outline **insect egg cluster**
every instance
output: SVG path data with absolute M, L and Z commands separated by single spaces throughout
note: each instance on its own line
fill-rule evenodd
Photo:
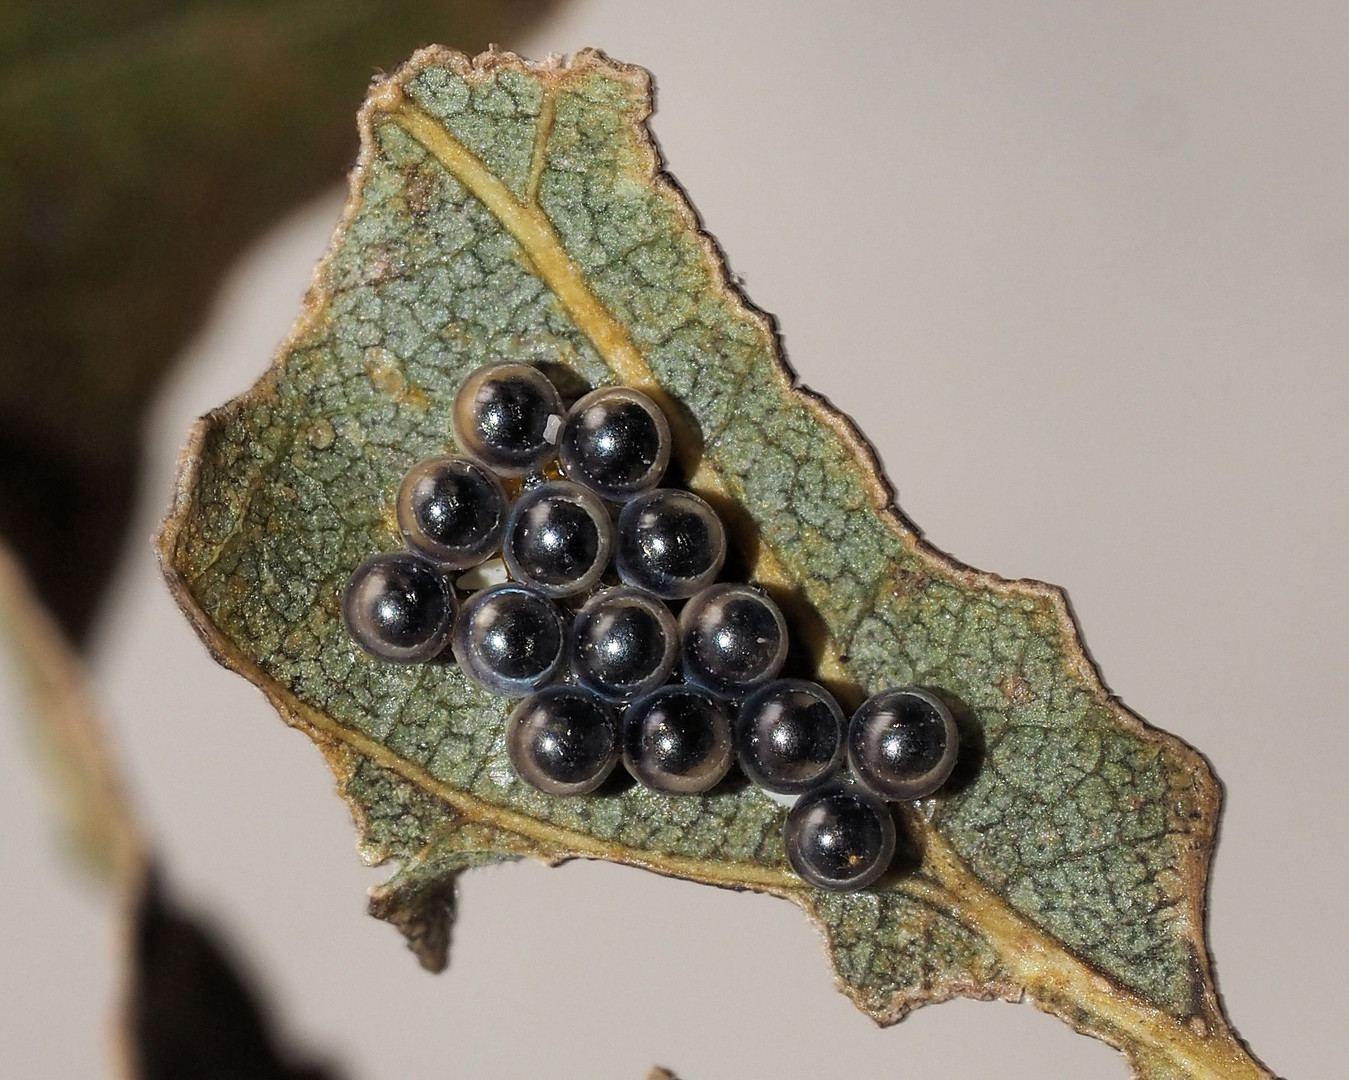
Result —
M 886 872 L 895 848 L 897 830 L 887 802 L 925 798 L 944 783 L 954 767 L 958 739 L 951 712 L 939 697 L 915 687 L 890 688 L 869 698 L 849 719 L 829 691 L 814 681 L 781 677 L 789 646 L 789 627 L 775 602 L 753 583 L 717 581 L 728 549 L 725 529 L 715 510 L 692 491 L 662 485 L 673 443 L 668 420 L 651 397 L 624 387 L 595 389 L 567 409 L 547 376 L 527 364 L 501 363 L 478 368 L 466 378 L 454 402 L 453 429 L 464 456 L 440 455 L 415 463 L 397 491 L 396 518 L 408 550 L 372 556 L 353 572 L 342 599 L 343 617 L 354 641 L 375 659 L 403 663 L 431 660 L 450 648 L 465 676 L 490 693 L 520 699 L 507 720 L 506 747 L 520 779 L 545 793 L 574 796 L 598 789 L 620 761 L 637 782 L 655 791 L 679 795 L 710 791 L 737 765 L 755 786 L 796 799 L 786 818 L 784 840 L 791 866 L 809 884 L 839 892 L 865 888 Z M 460 603 L 454 577 L 499 553 L 511 580 L 472 592 Z

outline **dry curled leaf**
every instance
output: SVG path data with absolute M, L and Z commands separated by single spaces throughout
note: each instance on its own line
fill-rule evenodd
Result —
M 1203 932 L 1204 892 L 1220 797 L 1204 759 L 1180 741 L 1145 724 L 1110 697 L 1084 651 L 1061 591 L 975 571 L 930 548 L 899 512 L 870 448 L 848 420 L 792 377 L 770 325 L 732 286 L 718 251 L 661 165 L 649 133 L 650 77 L 593 51 L 536 65 L 495 51 L 475 59 L 429 48 L 374 90 L 361 116 L 363 151 L 344 220 L 294 333 L 261 383 L 201 422 L 187 451 L 160 550 L 173 589 L 218 659 L 250 678 L 323 749 L 359 822 L 367 858 L 401 863 L 371 908 L 401 926 L 426 966 L 443 966 L 454 875 L 482 861 L 600 857 L 717 885 L 766 891 L 801 905 L 824 930 L 840 988 L 880 1022 L 893 1021 L 915 1006 L 959 995 L 1029 999 L 1125 1052 L 1141 1077 L 1267 1077 L 1227 1027 L 1213 985 Z M 355 650 L 340 622 L 339 591 L 353 568 L 371 552 L 400 544 L 390 504 L 401 474 L 418 458 L 453 447 L 448 414 L 458 383 L 478 364 L 504 358 L 537 363 L 571 390 L 621 382 L 653 393 L 673 417 L 679 478 L 719 507 L 732 533 L 735 569 L 778 597 L 801 644 L 794 673 L 820 678 L 850 704 L 885 686 L 917 682 L 945 694 L 959 716 L 965 742 L 956 779 L 941 796 L 904 810 L 912 850 L 876 888 L 846 895 L 811 891 L 785 865 L 781 833 L 784 810 L 756 789 L 730 784 L 706 796 L 666 796 L 635 788 L 583 798 L 549 798 L 514 778 L 502 739 L 507 704 L 473 687 L 452 663 L 381 665 Z

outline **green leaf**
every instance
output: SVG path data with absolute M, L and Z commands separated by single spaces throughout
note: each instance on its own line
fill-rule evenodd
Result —
M 367 856 L 403 864 L 372 906 L 410 931 L 425 964 L 443 964 L 450 880 L 464 867 L 496 858 L 606 858 L 704 882 L 773 893 L 802 906 L 825 931 L 840 987 L 880 1022 L 954 995 L 1029 999 L 1125 1051 L 1140 1074 L 1152 1077 L 1267 1077 L 1233 1037 L 1216 999 L 1203 938 L 1203 899 L 1219 794 L 1203 758 L 1174 738 L 1149 727 L 1110 698 L 1083 650 L 1062 594 L 1053 587 L 976 572 L 931 549 L 895 508 L 872 452 L 848 420 L 792 378 L 768 320 L 741 298 L 683 196 L 662 171 L 647 129 L 649 76 L 594 52 L 537 65 L 497 52 L 474 59 L 431 48 L 375 89 L 360 118 L 364 148 L 345 218 L 303 316 L 275 366 L 255 388 L 207 418 L 194 433 L 160 545 L 167 573 L 186 610 L 220 660 L 247 675 L 323 747 L 364 832 Z M 949 793 L 904 810 L 913 851 L 875 890 L 836 896 L 809 890 L 787 869 L 781 838 L 783 808 L 752 788 L 730 786 L 706 797 L 668 797 L 638 789 L 584 798 L 545 797 L 516 781 L 503 750 L 505 703 L 472 687 L 452 663 L 399 667 L 370 661 L 353 648 L 339 621 L 338 594 L 351 569 L 370 552 L 399 546 L 390 502 L 402 472 L 418 458 L 453 446 L 448 416 L 458 382 L 476 365 L 503 357 L 536 363 L 582 387 L 621 382 L 656 394 L 675 418 L 677 472 L 721 509 L 733 533 L 735 570 L 768 587 L 784 606 L 802 647 L 796 669 L 824 680 L 850 705 L 884 686 L 915 682 L 943 692 L 958 712 L 967 745 Z
M 433 36 L 476 48 L 507 39 L 552 0 L 352 0 L 332 5 L 305 0 L 10 0 L 0 7 L 0 355 L 0 530 L 15 547 L 67 632 L 82 633 L 116 559 L 134 492 L 143 409 L 168 364 L 194 332 L 227 266 L 257 233 L 282 212 L 340 177 L 357 151 L 349 120 L 372 75 Z

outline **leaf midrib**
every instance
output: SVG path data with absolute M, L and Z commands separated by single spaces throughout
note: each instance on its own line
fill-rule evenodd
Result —
M 536 198 L 521 200 L 475 155 L 445 130 L 440 122 L 408 100 L 393 85 L 384 98 L 373 98 L 382 111 L 420 144 L 493 215 L 516 240 L 538 274 L 621 383 L 654 397 L 670 418 L 677 457 L 690 466 L 687 486 L 705 496 L 737 501 L 731 484 L 712 462 L 710 454 L 699 454 L 694 436 L 679 421 L 669 395 L 620 322 L 592 292 Z M 860 702 L 862 690 L 847 671 L 833 637 L 821 625 L 806 643 L 815 652 L 817 676 Z M 790 591 L 802 584 L 762 535 L 751 568 L 752 579 L 767 587 Z M 542 176 L 546 140 L 537 139 L 530 171 L 530 190 L 537 196 L 536 177 Z M 544 102 L 550 102 L 555 89 L 546 89 Z M 545 115 L 551 115 L 551 107 L 545 105 Z

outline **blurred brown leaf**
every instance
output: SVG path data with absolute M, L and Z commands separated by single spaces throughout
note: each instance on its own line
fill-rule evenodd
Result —
M 84 632 L 119 549 L 135 490 L 141 415 L 156 382 L 197 324 L 223 269 L 260 230 L 284 210 L 341 175 L 355 157 L 357 138 L 350 118 L 372 76 L 429 40 L 450 41 L 472 52 L 492 41 L 507 42 L 555 0 L 350 0 L 336 5 L 306 0 L 101 0 L 19 0 L 0 7 L 0 270 L 0 531 L 10 539 L 60 623 L 76 637 Z
M 252 1080 L 331 1080 L 332 1071 L 299 1060 L 273 1029 L 255 987 L 241 973 L 226 944 L 207 922 L 176 903 L 153 864 L 151 848 L 132 808 L 105 733 L 106 726 L 82 661 L 65 635 L 48 615 L 19 564 L 0 540 L 0 644 L 8 644 L 29 699 L 24 719 L 71 848 L 86 868 L 111 887 L 120 913 L 126 920 L 120 1042 L 125 1073 L 136 1080 L 223 1080 L 246 1077 Z
M 0 645 L 7 644 L 15 660 L 15 670 L 22 681 L 29 706 L 23 718 L 61 821 L 65 841 L 88 870 L 123 893 L 135 893 L 145 874 L 147 847 L 142 829 L 131 806 L 106 737 L 104 722 L 93 696 L 83 662 L 44 607 L 23 570 L 7 546 L 0 539 Z

